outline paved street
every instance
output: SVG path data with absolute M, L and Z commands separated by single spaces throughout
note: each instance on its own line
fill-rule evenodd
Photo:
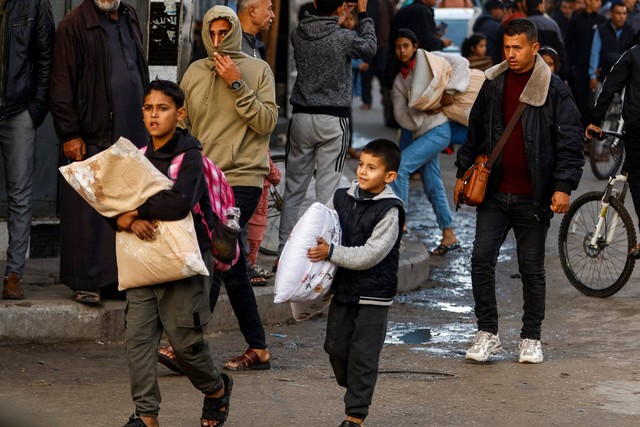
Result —
M 574 289 L 566 279 L 558 262 L 557 237 L 560 218 L 554 218 L 547 243 L 547 314 L 543 327 L 543 348 L 546 360 L 542 365 L 523 365 L 516 363 L 522 301 L 513 238 L 509 237 L 500 256 L 497 274 L 501 335 L 505 352 L 486 364 L 466 364 L 462 358 L 475 331 L 469 261 L 474 229 L 474 211 L 465 207 L 455 215 L 456 230 L 463 244 L 460 251 L 429 259 L 429 278 L 422 290 L 398 297 L 391 310 L 387 344 L 382 352 L 381 373 L 366 427 L 444 426 L 640 426 L 640 321 L 638 267 L 629 282 L 618 294 L 606 299 L 587 298 Z M 122 426 L 132 411 L 123 342 L 70 343 L 51 345 L 0 345 L 0 426 L 47 426 L 51 427 Z M 277 324 L 266 327 L 272 355 L 273 370 L 232 374 L 235 381 L 228 426 L 245 427 L 337 426 L 343 418 L 342 390 L 335 383 L 323 346 L 325 316 L 297 324 Z M 160 422 L 164 426 L 197 426 L 203 398 L 185 378 L 158 367 L 163 398 Z M 411 232 L 406 238 L 423 242 L 429 249 L 437 244 L 439 236 L 435 219 L 418 182 L 413 182 L 408 216 Z M 354 103 L 356 142 L 382 136 L 393 138 L 396 133 L 382 126 L 381 108 L 376 104 L 371 111 L 361 112 Z M 238 331 L 212 334 L 208 337 L 217 363 L 243 352 L 245 345 Z M 582 184 L 575 197 L 583 192 L 602 189 L 605 183 L 594 179 L 587 164 Z M 446 185 L 450 193 L 454 180 L 453 156 L 440 156 Z M 19 418 L 9 422 L 8 413 Z

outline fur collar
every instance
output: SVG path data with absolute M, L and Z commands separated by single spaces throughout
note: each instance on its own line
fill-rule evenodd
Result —
M 541 107 L 545 102 L 549 91 L 551 76 L 551 72 L 549 68 L 542 59 L 539 54 L 536 54 L 536 60 L 534 66 L 533 72 L 520 97 L 520 101 L 534 107 Z M 508 63 L 506 60 L 492 67 L 485 71 L 485 75 L 488 80 L 493 80 L 505 73 L 509 68 Z

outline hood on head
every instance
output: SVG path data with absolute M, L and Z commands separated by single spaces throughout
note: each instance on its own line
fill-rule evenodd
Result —
M 242 32 L 237 15 L 232 9 L 226 6 L 217 5 L 208 10 L 203 18 L 202 31 L 202 39 L 206 49 L 208 57 L 212 59 L 213 55 L 216 50 L 211 39 L 209 32 L 210 23 L 217 19 L 227 19 L 231 24 L 231 31 L 226 35 L 217 49 L 218 53 L 227 55 L 232 52 L 238 52 L 241 50 L 242 36 Z

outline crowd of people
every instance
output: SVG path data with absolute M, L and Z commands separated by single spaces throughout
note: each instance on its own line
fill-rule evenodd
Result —
M 397 10 L 392 0 L 316 0 L 290 35 L 297 76 L 291 92 L 284 199 L 279 230 L 280 253 L 302 212 L 298 210 L 314 175 L 316 199 L 337 211 L 343 234 L 341 245 L 327 244 L 322 238 L 307 254 L 311 262 L 329 260 L 337 265 L 324 345 L 338 384 L 345 388 L 345 427 L 362 426 L 372 401 L 389 308 L 396 292 L 399 250 L 403 234 L 408 232 L 404 213 L 410 209 L 409 176 L 417 171 L 443 237 L 430 253 L 439 257 L 460 248 L 440 169 L 439 154 L 455 142 L 461 145 L 456 156 L 457 179 L 452 201 L 457 205 L 465 171 L 481 156 L 504 144 L 489 180 L 484 201 L 477 209 L 471 273 L 478 332 L 464 358 L 482 363 L 501 350 L 495 287 L 495 270 L 499 251 L 510 229 L 515 233 L 524 300 L 519 363 L 541 363 L 544 359 L 540 338 L 545 309 L 545 243 L 552 215 L 565 213 L 583 172 L 583 135 L 601 134 L 604 115 L 615 94 L 626 88 L 622 114 L 627 128 L 627 170 L 636 213 L 640 216 L 640 155 L 635 144 L 638 137 L 640 74 L 640 7 L 635 0 L 612 0 L 604 9 L 599 0 L 564 0 L 553 10 L 543 0 L 487 1 L 462 49 L 462 57 L 440 53 L 453 43 L 433 17 L 436 0 L 418 0 Z M 70 288 L 75 302 L 94 306 L 109 298 L 127 299 L 126 348 L 135 410 L 126 427 L 158 426 L 160 395 L 156 374 L 158 360 L 177 372 L 183 373 L 204 396 L 201 426 L 222 426 L 227 420 L 234 379 L 216 368 L 203 332 L 224 284 L 248 350 L 222 365 L 228 371 L 271 369 L 271 358 L 252 286 L 266 284 L 255 258 L 265 228 L 267 187 L 278 182 L 281 174 L 270 160 L 269 141 L 278 119 L 274 73 L 265 61 L 260 32 L 268 29 L 275 17 L 271 0 L 238 0 L 237 10 L 215 5 L 203 16 L 202 45 L 179 83 L 150 79 L 140 23 L 135 9 L 119 0 L 85 0 L 65 16 L 56 29 L 49 0 L 0 1 L 0 146 L 7 171 L 9 241 L 3 291 L 4 299 L 24 299 L 22 280 L 30 230 L 35 131 L 50 110 L 60 143 L 59 166 L 83 160 L 105 151 L 122 136 L 142 148 L 152 165 L 167 176 L 175 156 L 184 156 L 172 188 L 157 193 L 140 206 L 115 218 L 105 218 L 92 209 L 65 180 L 60 179 L 60 281 Z M 158 221 L 180 220 L 208 197 L 201 156 L 205 155 L 223 170 L 233 192 L 242 231 L 238 261 L 227 272 L 189 278 L 117 292 L 116 232 L 133 233 L 142 240 L 152 240 Z M 371 109 L 371 78 L 379 78 L 386 122 L 401 126 L 399 141 L 372 140 L 358 154 L 357 178 L 348 189 L 338 189 L 351 138 L 353 93 L 361 95 L 363 111 Z M 423 109 L 415 107 L 410 95 L 413 81 L 423 77 L 429 58 L 442 58 L 452 72 L 436 105 Z M 468 115 L 468 125 L 452 121 L 442 108 L 455 104 L 460 82 L 459 68 L 481 70 L 486 78 Z M 210 267 L 213 263 L 212 245 L 203 227 L 195 227 L 201 254 Z M 164 332 L 171 345 L 158 349 Z M 640 245 L 629 256 L 640 257 Z

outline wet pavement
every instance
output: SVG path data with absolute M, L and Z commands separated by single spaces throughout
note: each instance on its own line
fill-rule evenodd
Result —
M 618 294 L 606 299 L 588 298 L 578 293 L 564 276 L 558 260 L 557 241 L 559 218 L 553 219 L 547 243 L 547 316 L 543 325 L 543 346 L 546 361 L 540 365 L 523 365 L 516 363 L 522 301 L 513 236 L 509 235 L 500 255 L 496 275 L 501 337 L 505 351 L 484 364 L 464 363 L 463 356 L 476 330 L 470 276 L 470 257 L 475 225 L 474 210 L 466 207 L 454 214 L 454 223 L 462 248 L 441 257 L 430 256 L 428 279 L 421 290 L 398 296 L 390 311 L 387 338 L 381 357 L 381 370 L 367 427 L 440 426 L 640 426 L 640 330 L 639 287 L 640 267 L 636 269 L 630 281 Z M 73 344 L 0 346 L 0 426 L 114 426 L 124 424 L 132 409 L 122 341 Z M 327 357 L 322 348 L 327 317 L 320 316 L 305 322 L 269 325 L 266 329 L 274 367 L 270 371 L 233 373 L 235 384 L 228 426 L 249 427 L 337 426 L 343 418 L 342 390 L 335 383 Z M 197 426 L 202 397 L 186 379 L 160 366 L 158 371 L 163 400 L 160 420 L 163 426 Z M 412 181 L 408 216 L 410 232 L 405 238 L 419 241 L 429 248 L 437 246 L 440 236 L 434 215 L 417 181 Z M 212 333 L 208 337 L 217 366 L 246 348 L 238 332 Z M 394 131 L 380 126 L 381 109 L 377 105 L 369 112 L 354 111 L 357 136 L 363 141 L 375 136 L 395 137 Z M 454 180 L 453 156 L 440 156 L 445 185 L 450 193 Z M 604 183 L 595 179 L 586 166 L 585 177 L 577 194 L 602 188 Z M 6 413 L 15 412 L 22 419 L 9 424 Z

